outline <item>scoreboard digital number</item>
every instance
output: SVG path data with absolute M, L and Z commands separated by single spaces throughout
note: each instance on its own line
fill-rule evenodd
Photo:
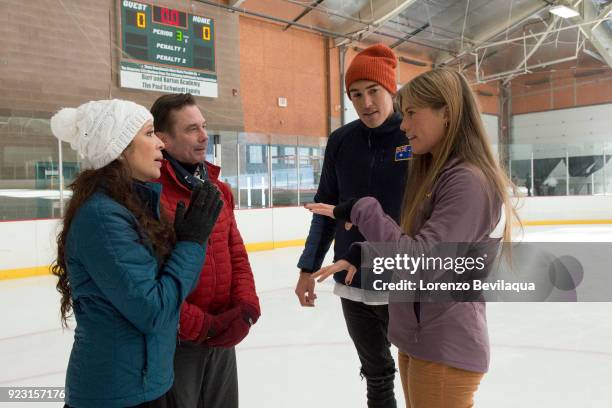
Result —
M 121 86 L 143 89 L 158 90 L 179 90 L 181 83 L 176 77 L 184 77 L 184 85 L 190 85 L 189 81 L 201 81 L 208 91 L 204 90 L 205 96 L 213 89 L 216 97 L 216 84 L 214 22 L 211 18 L 169 8 L 136 1 L 120 0 L 121 20 L 121 47 L 122 51 L 121 66 Z M 139 69 L 142 75 L 139 80 L 134 74 L 134 69 Z M 165 89 L 160 89 L 160 84 L 166 84 Z M 141 85 L 135 85 L 134 81 L 141 81 Z M 167 66 L 167 70 L 160 69 Z
M 183 12 L 178 11 L 163 7 L 153 6 L 153 22 L 166 25 L 178 27 L 185 29 L 187 28 L 187 14 Z

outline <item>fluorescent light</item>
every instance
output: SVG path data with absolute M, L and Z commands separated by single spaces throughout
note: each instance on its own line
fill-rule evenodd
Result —
M 579 16 L 579 12 L 567 6 L 563 5 L 558 5 L 551 7 L 549 10 L 550 13 L 554 14 L 563 18 L 569 18 Z

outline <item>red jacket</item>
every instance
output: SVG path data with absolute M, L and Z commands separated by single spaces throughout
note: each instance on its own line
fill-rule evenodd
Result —
M 237 226 L 234 214 L 234 200 L 229 186 L 218 179 L 221 168 L 206 162 L 209 180 L 219 188 L 224 205 L 208 241 L 205 262 L 197 285 L 181 307 L 179 337 L 185 340 L 194 340 L 200 335 L 206 314 L 216 315 L 229 309 L 239 303 L 247 303 L 260 310 L 252 272 L 245 247 Z M 178 180 L 170 162 L 164 159 L 161 170 L 161 176 L 157 181 L 163 185 L 161 203 L 168 216 L 173 220 L 178 201 L 182 201 L 188 206 L 191 194 L 190 190 Z

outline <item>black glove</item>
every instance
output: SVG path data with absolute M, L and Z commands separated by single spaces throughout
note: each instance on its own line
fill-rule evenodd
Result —
M 336 220 L 347 222 L 351 223 L 350 216 L 351 212 L 354 205 L 357 201 L 357 199 L 350 199 L 343 202 L 334 207 L 333 214 Z
M 206 242 L 214 226 L 223 205 L 219 190 L 209 181 L 204 181 L 203 183 L 199 183 L 193 188 L 189 207 L 186 211 L 184 202 L 177 203 L 174 224 L 177 241 L 191 241 L 196 242 L 202 245 Z

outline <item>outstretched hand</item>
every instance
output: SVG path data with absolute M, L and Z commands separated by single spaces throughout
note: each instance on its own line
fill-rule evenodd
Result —
M 312 213 L 321 215 L 329 217 L 335 220 L 334 212 L 335 206 L 329 204 L 319 203 L 308 203 L 303 206 Z M 347 231 L 352 228 L 352 224 L 348 222 L 345 222 L 345 228 Z
M 346 270 L 347 274 L 345 279 L 345 283 L 349 286 L 357 270 L 357 268 L 353 265 L 342 258 L 333 264 L 322 268 L 316 272 L 312 274 L 312 278 L 317 280 L 318 282 L 322 282 L 330 276 L 338 272 Z
M 309 203 L 304 205 L 304 207 L 313 213 L 323 215 L 335 219 L 333 212 L 335 206 L 333 205 L 321 203 Z

